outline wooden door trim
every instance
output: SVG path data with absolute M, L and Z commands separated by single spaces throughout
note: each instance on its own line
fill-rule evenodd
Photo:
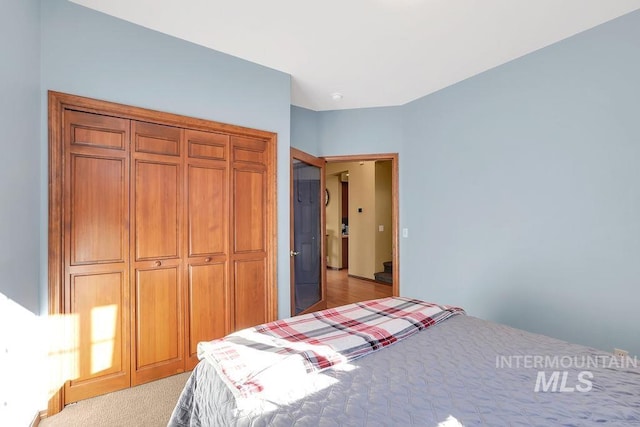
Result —
M 64 258 L 63 245 L 63 187 L 62 177 L 64 173 L 63 164 L 63 136 L 62 128 L 64 124 L 62 117 L 62 113 L 64 109 L 63 102 L 60 98 L 49 93 L 48 102 L 48 133 L 49 137 L 48 146 L 49 157 L 48 210 L 49 217 L 48 250 L 48 294 L 49 316 L 57 316 L 63 313 L 64 296 L 63 291 Z M 51 416 L 61 411 L 64 406 L 64 384 L 57 385 L 51 384 L 56 389 L 48 402 L 47 415 Z M 57 367 L 62 372 L 63 366 Z
M 388 160 L 392 162 L 392 249 L 393 275 L 392 296 L 400 296 L 400 281 L 399 232 L 399 158 L 398 153 L 384 153 L 382 154 L 370 154 L 352 155 L 330 156 L 324 156 L 323 159 L 328 163 Z
M 290 147 L 290 195 L 289 199 L 290 203 L 290 250 L 294 249 L 294 225 L 293 182 L 294 178 L 293 171 L 293 160 L 297 159 L 320 168 L 321 170 L 321 181 L 320 185 L 322 198 L 326 187 L 325 177 L 326 161 L 322 158 L 316 157 L 293 147 Z M 310 312 L 316 311 L 327 306 L 321 306 L 322 301 L 326 302 L 327 297 L 326 278 L 326 258 L 325 254 L 326 250 L 326 209 L 324 209 L 324 204 L 322 204 L 320 221 L 321 225 L 321 245 L 320 249 L 321 259 L 321 301 L 313 305 L 299 314 L 304 314 Z M 295 284 L 294 267 L 294 259 L 290 256 L 290 315 L 294 317 L 295 311 L 294 288 Z
M 138 107 L 107 101 L 53 91 L 49 91 L 49 100 L 54 100 L 59 107 L 59 112 L 66 108 L 98 114 L 107 115 L 139 121 L 144 121 L 176 127 L 223 133 L 235 136 L 244 136 L 258 138 L 273 141 L 277 134 L 267 131 L 214 121 Z M 50 113 L 49 118 L 53 118 Z
M 64 314 L 64 252 L 63 239 L 64 227 L 63 196 L 64 154 L 63 131 L 63 116 L 66 109 L 155 123 L 210 132 L 215 132 L 238 136 L 263 139 L 267 144 L 267 185 L 268 189 L 266 203 L 267 273 L 267 313 L 271 320 L 277 319 L 277 220 L 277 133 L 153 110 L 53 91 L 48 91 L 48 152 L 49 156 L 48 199 L 48 308 L 49 316 L 55 316 Z M 48 402 L 48 415 L 53 415 L 61 411 L 64 405 L 64 384 L 50 384 L 56 388 Z

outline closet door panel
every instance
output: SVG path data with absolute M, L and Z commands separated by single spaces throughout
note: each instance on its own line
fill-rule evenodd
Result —
M 124 278 L 122 273 L 108 273 L 80 274 L 72 276 L 72 296 L 71 308 L 76 317 L 75 325 L 81 346 L 85 347 L 88 351 L 80 352 L 78 371 L 80 378 L 86 380 L 101 375 L 123 372 L 122 341 L 122 326 L 120 308 L 123 301 Z M 81 382 L 77 380 L 72 382 Z
M 136 295 L 136 312 L 135 316 L 136 330 L 135 335 L 136 347 L 134 384 L 138 384 L 178 372 L 183 371 L 182 352 L 181 313 L 181 300 L 179 288 L 179 266 L 170 266 L 151 269 L 139 269 L 136 273 L 135 291 Z
M 129 333 L 129 259 L 129 157 L 128 150 L 129 120 L 70 110 L 65 112 L 63 132 L 64 168 L 61 172 L 63 188 L 64 293 L 63 312 L 69 341 L 63 345 L 61 352 L 69 363 L 69 373 L 65 387 L 64 402 L 67 403 L 128 387 L 130 382 Z
M 196 363 L 197 342 L 211 340 L 223 337 L 227 332 L 226 316 L 228 303 L 226 292 L 226 285 L 227 281 L 226 274 L 226 262 L 199 265 L 191 265 L 189 273 L 190 334 L 189 341 L 189 356 Z
M 142 153 L 157 154 L 180 157 L 181 149 L 181 129 L 179 128 L 152 123 L 133 121 L 134 149 L 135 153 Z
M 134 215 L 136 220 L 135 233 L 135 253 L 136 261 L 160 258 L 176 258 L 180 255 L 179 244 L 180 226 L 179 222 L 180 210 L 180 165 L 172 163 L 144 160 L 135 160 L 135 210 Z
M 234 192 L 235 196 L 233 209 L 234 215 L 234 249 L 236 253 L 243 252 L 265 251 L 265 229 L 264 227 L 266 219 L 265 212 L 265 177 L 263 172 L 250 170 L 234 170 Z
M 129 351 L 126 344 L 126 329 L 124 324 L 128 316 L 123 311 L 126 307 L 126 271 L 106 271 L 81 274 L 74 274 L 69 277 L 70 291 L 69 315 L 66 320 L 69 327 L 69 337 L 75 345 L 69 344 L 70 380 L 67 385 L 65 399 L 70 402 L 121 389 L 129 386 Z
M 185 209 L 187 243 L 185 257 L 187 261 L 187 335 L 186 350 L 187 354 L 186 369 L 192 369 L 197 363 L 197 344 L 201 341 L 208 341 L 223 337 L 230 329 L 230 305 L 228 272 L 229 240 L 229 167 L 228 163 L 229 143 L 229 135 L 224 134 L 185 129 L 185 142 L 187 146 L 185 194 L 187 198 Z
M 257 325 L 272 320 L 267 302 L 270 296 L 267 284 L 267 258 L 268 246 L 267 224 L 269 220 L 267 214 L 268 201 L 271 195 L 267 193 L 268 183 L 267 172 L 269 168 L 268 161 L 269 157 L 266 151 L 267 143 L 263 140 L 235 136 L 231 138 L 232 151 L 232 192 L 233 196 L 231 216 L 233 223 L 232 233 L 230 239 L 233 245 L 231 269 L 233 296 L 233 329 L 236 330 Z
M 133 286 L 134 313 L 132 327 L 133 344 L 132 349 L 132 384 L 139 384 L 184 371 L 184 290 L 182 286 L 184 273 L 183 250 L 183 218 L 184 188 L 181 129 L 168 126 L 142 122 L 132 122 L 132 135 L 135 151 L 132 155 L 132 223 L 133 231 L 131 247 L 133 273 L 131 279 Z
M 128 192 L 126 187 L 127 161 L 122 158 L 107 158 L 94 156 L 71 154 L 70 175 L 70 192 L 69 196 L 71 260 L 72 265 L 112 262 L 125 262 L 128 251 L 128 243 L 125 238 L 128 215 L 126 211 L 128 203 L 126 199 Z
M 237 330 L 253 326 L 267 322 L 266 297 L 266 272 L 264 259 L 249 259 L 235 262 L 234 268 L 235 300 L 235 329 Z
M 262 166 L 266 165 L 267 160 L 266 147 L 266 141 L 257 139 L 234 136 L 231 140 L 233 147 L 233 161 L 235 164 L 256 165 Z
M 113 149 L 123 151 L 127 150 L 129 138 L 129 120 L 119 118 L 77 111 L 69 110 L 65 112 L 65 134 L 71 146 L 77 147 L 82 146 L 97 148 Z
M 226 166 L 213 167 L 202 165 L 189 165 L 187 181 L 188 185 L 187 195 L 188 199 L 187 213 L 189 257 L 208 255 L 223 255 L 227 252 L 228 222 L 228 181 L 226 177 Z
M 228 149 L 230 137 L 226 134 L 222 134 L 211 132 L 205 132 L 188 129 L 185 130 L 187 145 L 188 143 L 188 155 L 189 159 L 195 159 L 218 160 L 226 161 L 228 158 Z

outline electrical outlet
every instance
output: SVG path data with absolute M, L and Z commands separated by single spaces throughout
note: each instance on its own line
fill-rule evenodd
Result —
M 628 357 L 628 351 L 616 348 L 615 347 L 613 353 L 615 357 L 625 358 Z

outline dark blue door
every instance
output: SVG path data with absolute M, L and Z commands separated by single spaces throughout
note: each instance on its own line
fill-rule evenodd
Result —
M 294 315 L 319 309 L 326 308 L 326 299 L 324 295 L 323 278 L 324 261 L 323 256 L 324 181 L 323 177 L 324 169 L 324 162 L 319 159 L 320 165 L 314 165 L 298 158 L 292 157 L 292 195 L 293 243 L 291 253 L 293 261 L 292 276 L 294 285 L 292 290 L 293 310 Z

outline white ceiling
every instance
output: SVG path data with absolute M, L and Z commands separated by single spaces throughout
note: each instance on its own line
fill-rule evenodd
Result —
M 77 3 L 134 23 L 290 74 L 292 78 L 292 104 L 318 111 L 325 110 L 401 105 L 639 8 L 640 0 L 326 0 L 320 1 L 296 0 L 71 0 Z M 331 95 L 337 91 L 344 97 L 337 102 Z

